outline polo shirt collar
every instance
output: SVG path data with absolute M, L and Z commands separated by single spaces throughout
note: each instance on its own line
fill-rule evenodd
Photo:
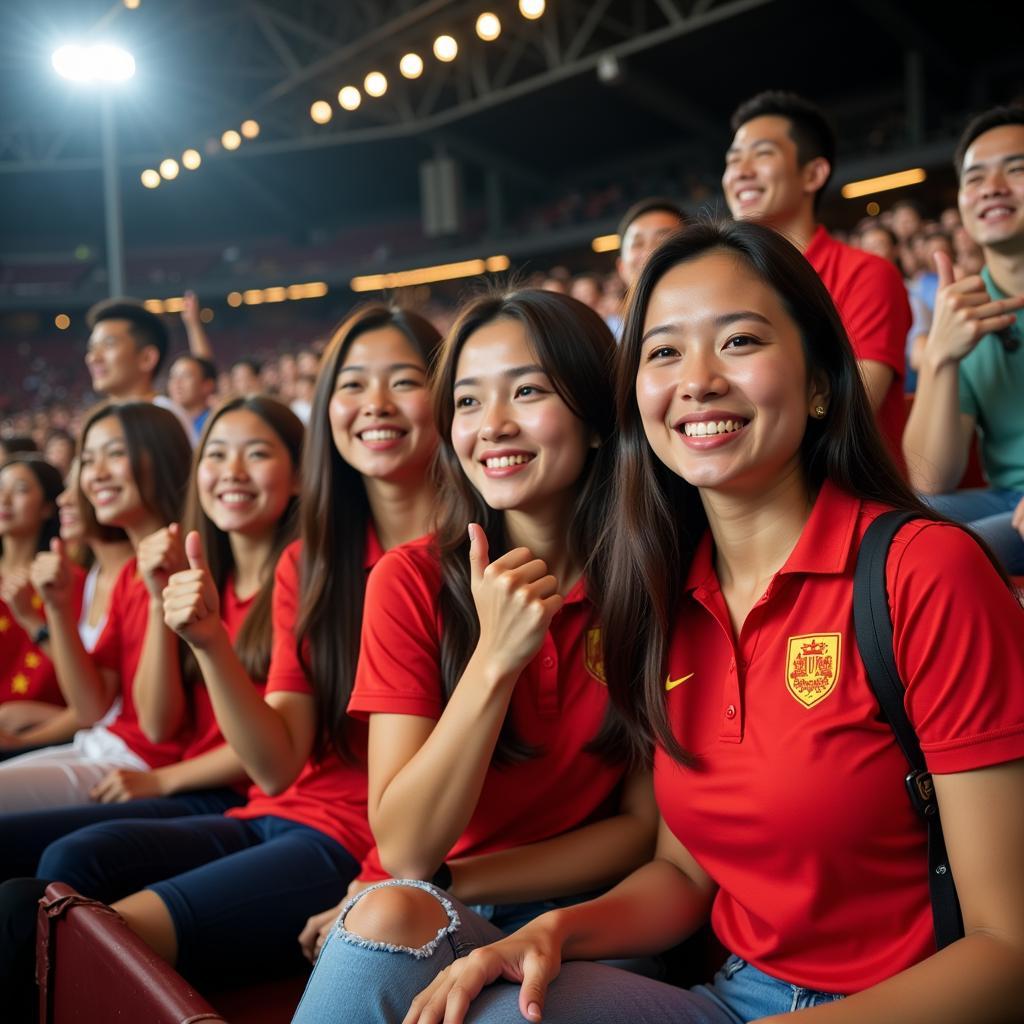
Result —
M 819 493 L 807 522 L 793 550 L 777 575 L 786 574 L 809 573 L 825 575 L 843 573 L 848 566 L 862 503 L 860 499 L 842 490 L 830 481 L 826 480 Z M 685 587 L 688 592 L 704 586 L 710 589 L 717 589 L 718 585 L 713 562 L 713 543 L 709 529 L 700 542 L 694 555 Z

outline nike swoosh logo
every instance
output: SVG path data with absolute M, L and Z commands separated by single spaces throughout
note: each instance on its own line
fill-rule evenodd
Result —
M 685 682 L 694 676 L 696 672 L 691 672 L 690 674 L 673 680 L 668 674 L 666 677 L 666 691 L 670 691 L 679 685 Z

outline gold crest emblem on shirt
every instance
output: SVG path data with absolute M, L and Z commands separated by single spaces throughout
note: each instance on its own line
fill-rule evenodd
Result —
M 596 627 L 588 630 L 585 637 L 585 646 L 584 657 L 586 670 L 595 678 L 607 686 L 604 668 L 602 636 L 601 629 Z
M 833 690 L 839 675 L 841 660 L 841 633 L 819 633 L 789 638 L 786 671 L 786 686 L 794 698 L 805 707 L 812 707 L 826 698 Z

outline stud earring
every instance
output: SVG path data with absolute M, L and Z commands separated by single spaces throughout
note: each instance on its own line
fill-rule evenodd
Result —
M 814 412 L 816 417 L 820 419 L 824 417 L 826 413 L 826 409 L 824 405 L 819 404 L 815 407 Z

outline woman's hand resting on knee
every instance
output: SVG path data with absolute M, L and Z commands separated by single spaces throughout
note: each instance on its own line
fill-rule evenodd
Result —
M 540 1021 L 548 987 L 561 971 L 563 939 L 556 912 L 542 915 L 507 938 L 475 950 L 465 957 L 459 959 L 439 974 L 432 984 L 417 996 L 402 1024 L 462 1024 L 472 1002 L 486 986 L 500 979 L 521 983 L 518 1008 L 527 1021 Z

